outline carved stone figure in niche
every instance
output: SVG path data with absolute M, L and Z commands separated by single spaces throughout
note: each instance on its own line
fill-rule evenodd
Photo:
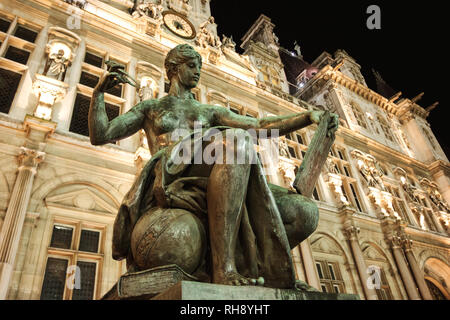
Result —
M 162 18 L 162 12 L 164 9 L 162 5 L 150 2 L 146 2 L 144 1 L 137 5 L 134 12 L 133 11 L 132 16 L 135 18 L 139 18 L 143 16 L 146 16 L 156 20 L 161 20 Z
M 292 164 L 281 161 L 280 160 L 278 167 L 282 175 L 285 185 L 290 189 L 294 190 L 293 188 L 293 184 L 296 175 L 295 172 L 296 167 Z
M 67 69 L 70 64 L 69 60 L 66 56 L 64 49 L 60 49 L 56 52 L 49 53 L 44 70 L 43 75 L 50 75 L 54 76 L 59 80 L 64 81 Z
M 409 182 L 403 169 L 396 168 L 398 169 L 394 170 L 399 174 L 400 180 L 402 187 L 402 188 L 406 194 L 410 202 L 418 204 L 421 206 L 421 201 L 417 193 L 417 188 L 414 186 Z
M 384 172 L 380 167 L 378 163 L 372 156 L 363 154 L 360 152 L 352 152 L 357 158 L 357 166 L 361 175 L 365 179 L 368 186 L 379 189 L 383 191 L 387 191 L 386 190 L 382 177 L 384 176 Z
M 155 80 L 154 80 L 150 77 L 143 77 L 140 82 L 140 87 L 138 93 L 140 100 L 141 101 L 149 99 L 156 98 L 157 94 L 157 84 Z
M 338 116 L 318 111 L 308 111 L 296 114 L 258 119 L 236 114 L 223 107 L 202 104 L 195 100 L 191 90 L 196 87 L 200 77 L 202 58 L 191 46 L 184 44 L 177 46 L 167 54 L 165 65 L 170 86 L 168 95 L 160 99 L 152 99 L 143 101 L 112 121 L 108 121 L 104 100 L 104 92 L 120 83 L 127 83 L 122 74 L 105 72 L 93 92 L 88 118 L 91 144 L 101 145 L 128 137 L 141 129 L 145 130 L 153 157 L 148 161 L 123 201 L 115 220 L 112 244 L 113 259 L 127 259 L 128 273 L 163 265 L 176 264 L 187 272 L 196 276 L 202 281 L 230 285 L 244 285 L 257 283 L 276 288 L 294 288 L 296 283 L 294 270 L 290 251 L 316 229 L 318 221 L 318 209 L 314 202 L 309 198 L 276 186 L 268 185 L 253 145 L 253 139 L 246 129 L 253 129 L 258 133 L 266 129 L 279 128 L 281 136 L 318 122 L 321 132 L 333 138 L 338 125 Z M 223 153 L 216 152 L 212 163 L 193 164 L 197 151 L 203 155 L 214 142 L 223 147 Z M 239 151 L 252 156 L 256 163 L 235 164 L 223 158 L 228 151 L 235 155 Z M 188 162 L 181 161 L 178 157 L 188 146 L 201 146 L 198 150 L 188 154 Z M 234 139 L 226 139 L 227 135 L 244 137 L 237 151 L 234 147 Z M 168 241 L 160 241 L 157 249 L 151 246 L 155 239 L 164 238 Z M 202 126 L 201 134 L 195 133 L 194 128 L 200 122 Z M 315 181 L 308 181 L 308 188 L 314 185 Z M 173 238 L 163 233 L 173 231 Z M 186 229 L 189 237 L 183 239 Z
M 339 174 L 339 172 L 337 166 L 337 165 L 331 157 L 328 157 L 326 163 L 326 168 L 329 173 L 335 174 Z
M 431 201 L 436 207 L 439 211 L 450 212 L 448 205 L 442 197 L 442 196 L 435 185 L 431 184 L 428 184 L 424 187 L 426 187 L 426 191 Z
M 200 25 L 199 30 L 197 37 L 195 41 L 196 45 L 197 45 L 203 48 L 208 48 L 206 47 L 210 46 L 217 49 L 221 47 L 222 43 L 219 37 L 213 33 L 214 32 L 207 28 L 209 27 L 207 26 L 215 24 L 214 23 L 214 17 L 211 16 L 211 17 Z
M 289 152 L 288 145 L 285 139 L 280 139 L 279 142 L 279 148 L 280 156 L 288 158 L 290 158 Z
M 383 171 L 379 165 L 378 162 L 374 161 L 373 160 L 373 164 L 370 167 L 371 176 L 372 176 L 374 181 L 375 181 L 377 187 L 381 189 L 382 191 L 386 191 L 386 188 L 382 179 L 383 175 L 384 177 L 384 173 Z
M 222 48 L 225 48 L 230 50 L 235 51 L 236 44 L 233 40 L 232 36 L 228 37 L 227 38 L 224 34 L 223 36 L 222 41 Z

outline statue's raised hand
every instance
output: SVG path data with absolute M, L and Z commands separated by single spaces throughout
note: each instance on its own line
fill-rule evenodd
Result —
M 330 120 L 328 124 L 328 129 L 327 136 L 330 136 L 335 133 L 338 128 L 339 124 L 339 119 L 338 115 L 334 113 L 330 113 Z M 326 111 L 311 111 L 310 116 L 310 121 L 313 123 L 319 124 L 325 112 Z
M 108 67 L 108 71 L 104 73 L 96 87 L 97 91 L 104 92 L 114 87 L 119 84 L 123 83 L 127 83 L 133 86 L 136 86 L 136 81 L 129 75 L 124 71 L 125 68 L 126 67 L 113 61 L 107 61 L 106 63 Z

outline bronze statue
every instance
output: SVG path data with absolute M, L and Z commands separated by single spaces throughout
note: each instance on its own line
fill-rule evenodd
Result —
M 190 272 L 207 282 L 231 285 L 244 285 L 257 283 L 256 279 L 264 279 L 264 285 L 275 288 L 295 288 L 295 279 L 290 250 L 314 232 L 318 223 L 318 208 L 312 200 L 292 191 L 268 184 L 260 162 L 236 164 L 223 155 L 230 150 L 255 156 L 252 137 L 246 131 L 253 128 L 258 134 L 264 130 L 278 129 L 281 136 L 320 121 L 324 111 L 311 111 L 290 115 L 256 119 L 236 114 L 223 107 L 202 104 L 195 100 L 191 90 L 199 83 L 202 57 L 188 43 L 177 46 L 169 52 L 165 60 L 165 66 L 170 84 L 169 94 L 161 99 L 151 99 L 140 102 L 126 113 L 109 122 L 105 109 L 104 92 L 118 84 L 127 82 L 124 72 L 106 72 L 94 90 L 89 113 L 90 142 L 97 146 L 128 137 L 141 129 L 145 131 L 153 158 L 148 162 L 123 201 L 114 224 L 113 243 L 113 258 L 119 260 L 126 258 L 129 272 L 143 270 L 137 261 L 145 248 L 131 250 L 131 235 L 135 226 L 145 219 L 150 223 L 156 219 L 152 214 L 157 211 L 161 220 L 173 210 L 186 210 L 203 224 L 206 233 L 206 254 L 198 257 L 203 260 L 193 263 L 198 267 Z M 180 145 L 187 142 L 193 145 L 200 139 L 201 153 L 214 143 L 218 143 L 224 147 L 224 153 L 216 156 L 214 163 L 176 163 L 172 160 L 180 150 Z M 244 136 L 246 140 L 237 147 L 225 137 L 230 134 Z M 338 126 L 338 117 L 333 114 L 327 130 L 333 134 Z M 173 139 L 173 133 L 180 128 L 189 133 L 177 141 Z M 204 139 L 213 128 L 220 133 L 212 140 Z M 203 125 L 200 137 L 194 134 L 195 123 Z M 169 264 L 173 262 L 167 254 L 161 261 Z M 151 243 L 155 242 L 153 235 L 146 234 Z M 190 248 L 178 248 L 179 252 Z M 196 156 L 192 153 L 191 160 Z

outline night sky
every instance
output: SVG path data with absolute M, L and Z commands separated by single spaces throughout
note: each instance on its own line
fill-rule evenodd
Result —
M 448 128 L 450 124 L 446 111 L 449 103 L 449 85 L 443 75 L 448 74 L 448 52 L 445 46 L 448 42 L 449 17 L 441 2 L 435 1 L 421 2 L 404 1 L 316 1 L 291 0 L 273 1 L 238 0 L 211 0 L 211 11 L 218 26 L 218 34 L 232 35 L 237 45 L 237 51 L 242 53 L 240 47 L 241 39 L 261 13 L 269 17 L 275 25 L 274 31 L 282 47 L 293 51 L 295 39 L 300 45 L 304 59 L 310 63 L 325 50 L 332 55 L 337 49 L 345 49 L 362 67 L 362 72 L 370 89 L 376 89 L 372 68 L 378 71 L 386 82 L 394 89 L 403 93 L 403 97 L 411 99 L 423 91 L 425 94 L 418 104 L 425 108 L 437 101 L 441 102 L 428 118 L 435 135 L 449 158 L 450 155 Z M 381 10 L 381 30 L 369 30 L 366 26 L 366 21 L 369 16 L 366 12 L 367 7 L 372 4 L 378 5 Z

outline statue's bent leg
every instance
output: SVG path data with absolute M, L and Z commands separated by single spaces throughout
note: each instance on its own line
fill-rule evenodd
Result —
M 247 160 L 245 164 L 227 163 L 225 158 L 226 152 L 232 152 L 235 154 L 239 152 L 253 152 L 253 144 L 250 136 L 244 143 L 239 143 L 237 148 L 224 138 L 223 143 L 225 147 L 223 157 L 223 164 L 215 162 L 208 180 L 207 194 L 208 214 L 213 271 L 213 283 L 233 285 L 249 284 L 249 279 L 238 274 L 235 262 L 235 252 L 241 216 L 241 209 L 245 199 L 250 172 L 251 165 Z M 247 135 L 243 130 L 237 129 L 232 129 L 225 132 L 232 131 L 236 133 Z
M 293 248 L 309 237 L 317 228 L 319 219 L 319 212 L 316 203 L 312 200 L 299 194 L 292 193 L 288 193 L 288 190 L 274 185 L 269 185 L 273 194 L 283 222 L 291 249 Z

